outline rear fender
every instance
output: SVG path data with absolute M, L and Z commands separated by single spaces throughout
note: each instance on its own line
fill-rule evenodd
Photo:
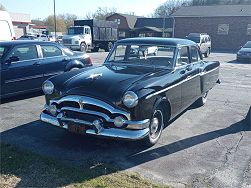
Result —
M 77 60 L 73 60 L 69 62 L 68 62 L 66 66 L 66 71 L 68 71 L 73 68 L 83 68 L 84 66 L 84 65 L 81 61 Z

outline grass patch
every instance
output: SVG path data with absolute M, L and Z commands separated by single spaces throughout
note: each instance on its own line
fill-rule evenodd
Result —
M 136 173 L 126 173 L 117 171 L 115 168 L 105 164 L 96 162 L 91 162 L 83 167 L 74 167 L 62 162 L 59 162 L 53 159 L 47 158 L 31 152 L 23 150 L 13 146 L 5 144 L 0 144 L 1 154 L 1 161 L 0 188 L 15 187 L 90 187 L 101 188 L 108 187 L 106 188 L 121 187 L 135 187 L 133 188 L 152 187 L 157 188 L 162 186 L 154 184 L 146 180 L 145 180 Z

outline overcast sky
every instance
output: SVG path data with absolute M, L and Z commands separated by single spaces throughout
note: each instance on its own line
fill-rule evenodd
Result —
M 60 14 L 67 13 L 76 14 L 79 18 L 83 18 L 88 12 L 93 12 L 99 7 L 117 8 L 117 12 L 124 13 L 134 12 L 136 16 L 137 15 L 142 16 L 147 16 L 153 13 L 154 9 L 158 7 L 161 4 L 168 0 L 56 0 L 56 14 Z M 37 18 L 44 19 L 49 15 L 53 14 L 53 0 L 0 0 L 0 2 L 9 12 L 13 12 L 26 13 L 30 14 L 32 19 Z

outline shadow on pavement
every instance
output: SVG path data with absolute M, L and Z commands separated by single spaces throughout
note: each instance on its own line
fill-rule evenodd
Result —
M 16 101 L 27 99 L 35 97 L 44 95 L 42 91 L 38 91 L 36 92 L 29 93 L 25 94 L 22 94 L 6 98 L 0 100 L 0 104 L 3 104 Z
M 226 63 L 237 64 L 251 64 L 251 60 L 249 61 L 239 61 L 233 60 Z
M 103 163 L 121 167 L 118 169 L 126 169 L 167 156 L 180 151 L 223 136 L 236 133 L 243 131 L 250 131 L 251 129 L 250 121 L 251 117 L 251 106 L 245 119 L 239 122 L 233 124 L 228 127 L 184 139 L 164 146 L 149 148 L 145 148 L 141 146 L 140 142 L 126 142 L 122 141 L 96 138 L 97 137 L 82 136 L 69 133 L 62 129 L 48 125 L 39 121 L 35 121 L 1 133 L 1 142 L 17 146 L 44 156 L 51 157 L 61 162 L 81 167 L 94 162 Z M 155 152 L 158 153 L 157 157 L 151 154 Z M 5 174 L 11 174 L 14 172 L 2 172 Z M 67 185 L 75 182 L 65 182 L 65 185 Z M 20 185 L 25 185 L 22 182 L 22 176 L 21 179 Z M 56 185 L 57 187 L 63 185 Z

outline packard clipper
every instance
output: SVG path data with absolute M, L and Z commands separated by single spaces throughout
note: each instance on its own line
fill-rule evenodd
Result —
M 164 38 L 133 38 L 117 41 L 108 55 L 103 65 L 96 67 L 90 67 L 86 69 L 69 72 L 53 77 L 44 82 L 42 88 L 45 94 L 46 104 L 40 118 L 43 121 L 56 126 L 67 129 L 72 132 L 91 135 L 122 139 L 135 140 L 143 139 L 144 143 L 150 146 L 155 144 L 159 139 L 164 126 L 171 120 L 195 102 L 200 106 L 205 104 L 209 90 L 217 83 L 219 83 L 219 62 L 207 62 L 202 60 L 201 54 L 196 43 L 186 39 Z

